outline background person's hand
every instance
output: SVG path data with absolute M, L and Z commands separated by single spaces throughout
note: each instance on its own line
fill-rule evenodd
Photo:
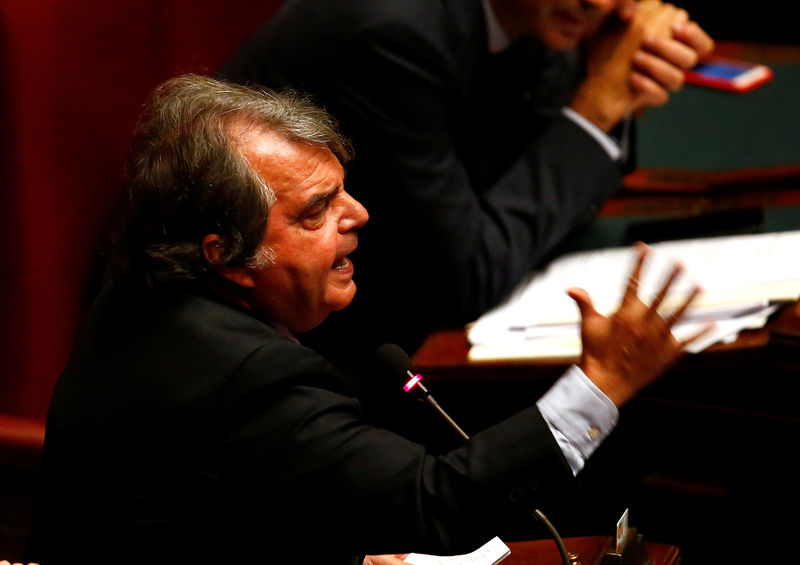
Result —
M 698 62 L 699 58 L 709 54 L 714 49 L 714 43 L 710 36 L 695 22 L 690 20 L 687 11 L 677 8 L 671 18 L 669 33 L 664 34 L 662 29 L 651 35 L 646 35 L 639 50 L 634 54 L 631 78 L 631 86 L 635 91 L 651 94 L 643 99 L 642 104 L 635 110 L 640 110 L 648 106 L 660 105 L 668 101 L 668 92 L 680 89 L 685 81 L 684 71 L 690 69 Z
M 678 89 L 684 84 L 684 70 L 694 65 L 698 58 L 713 50 L 713 41 L 695 22 L 691 22 L 686 11 L 659 0 L 644 0 L 636 3 L 623 3 L 619 12 L 609 18 L 586 44 L 587 62 L 587 75 L 569 106 L 607 133 L 625 117 L 649 107 L 663 105 L 668 101 L 670 92 Z
M 409 554 L 392 554 L 388 555 L 366 555 L 362 565 L 401 565 L 405 563 L 403 560 Z
M 626 284 L 621 304 L 617 311 L 609 316 L 605 316 L 596 311 L 586 290 L 574 288 L 567 292 L 576 301 L 581 313 L 582 356 L 579 366 L 584 372 L 609 398 L 616 406 L 620 407 L 642 389 L 654 381 L 684 355 L 684 347 L 710 331 L 711 324 L 687 339 L 678 341 L 670 331 L 701 290 L 696 286 L 675 311 L 664 319 L 657 311 L 682 269 L 681 265 L 675 263 L 651 304 L 647 305 L 638 296 L 639 279 L 649 248 L 641 243 L 635 246 L 636 259 L 631 273 Z

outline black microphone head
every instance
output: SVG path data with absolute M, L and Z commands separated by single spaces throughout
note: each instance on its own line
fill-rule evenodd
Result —
M 374 358 L 376 365 L 380 370 L 388 372 L 400 379 L 407 380 L 407 373 L 410 369 L 412 364 L 411 359 L 402 348 L 393 343 L 388 343 L 379 347 L 374 354 Z
M 394 344 L 383 344 L 376 352 L 374 356 L 374 361 L 377 369 L 381 372 L 386 372 L 402 384 L 403 388 L 406 392 L 410 392 L 416 397 L 424 399 L 429 393 L 428 389 L 422 384 L 420 375 L 413 376 L 410 372 L 412 364 L 411 359 L 400 347 Z
M 379 370 L 389 372 L 393 377 L 402 379 L 404 390 L 419 400 L 426 400 L 432 404 L 440 415 L 456 430 L 463 439 L 470 439 L 444 411 L 433 398 L 429 391 L 421 381 L 421 376 L 412 374 L 410 370 L 412 365 L 411 358 L 398 346 L 394 344 L 384 344 L 377 349 L 374 355 L 374 363 Z

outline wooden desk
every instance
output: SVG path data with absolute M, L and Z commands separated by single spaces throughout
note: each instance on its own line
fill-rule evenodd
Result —
M 576 362 L 578 358 L 569 360 L 557 359 L 548 360 L 490 361 L 475 363 L 468 361 L 469 344 L 464 329 L 435 331 L 425 341 L 412 359 L 415 370 L 424 374 L 427 382 L 446 382 L 454 380 L 464 381 L 494 379 L 553 379 L 560 375 L 569 363 Z M 767 357 L 768 361 L 793 364 L 793 369 L 800 369 L 800 361 L 795 355 L 800 347 L 800 302 L 785 308 L 762 329 L 743 331 L 735 342 L 716 344 L 697 355 L 687 357 L 673 372 L 679 372 L 687 366 L 717 366 L 723 363 L 738 362 L 746 358 Z M 777 348 L 781 354 L 775 356 Z
M 503 565 L 562 565 L 560 555 L 553 541 L 548 540 L 513 542 L 507 543 L 511 550 L 511 554 L 503 561 Z M 568 552 L 577 554 L 581 565 L 596 565 L 595 556 L 601 556 L 612 548 L 612 541 L 610 537 L 597 536 L 568 538 L 563 541 Z M 652 565 L 678 565 L 680 561 L 680 552 L 677 546 L 647 542 L 648 552 L 653 559 Z

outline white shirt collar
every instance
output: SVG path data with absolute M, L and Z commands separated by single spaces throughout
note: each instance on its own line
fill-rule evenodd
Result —
M 482 2 L 486 20 L 489 52 L 493 53 L 497 53 L 506 49 L 510 44 L 510 39 L 500 24 L 492 8 L 489 0 L 483 0 Z

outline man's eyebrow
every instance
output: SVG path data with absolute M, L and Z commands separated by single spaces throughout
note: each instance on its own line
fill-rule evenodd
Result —
M 316 205 L 322 202 L 329 200 L 334 196 L 342 189 L 339 185 L 333 189 L 329 191 L 315 194 L 311 197 L 307 203 L 302 207 L 301 213 L 304 213 L 308 210 L 312 208 Z

